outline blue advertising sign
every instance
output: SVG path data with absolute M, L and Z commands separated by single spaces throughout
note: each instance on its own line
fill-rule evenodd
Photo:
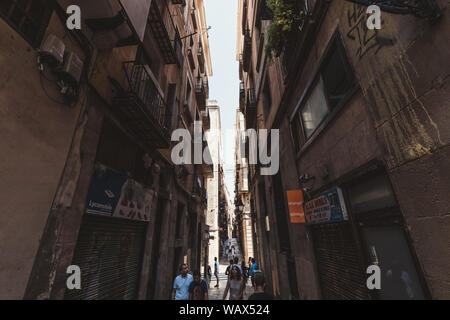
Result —
M 311 200 L 305 203 L 305 215 L 307 224 L 320 224 L 338 222 L 348 220 L 348 216 L 341 188 L 335 188 L 322 194 L 318 197 Z
M 145 188 L 137 182 L 97 162 L 89 190 L 86 205 L 86 212 L 88 213 L 134 220 L 149 221 L 152 201 L 153 197 L 153 191 Z

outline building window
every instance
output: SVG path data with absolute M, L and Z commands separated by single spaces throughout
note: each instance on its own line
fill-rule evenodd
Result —
M 314 79 L 309 87 L 305 90 L 306 94 L 303 95 L 291 119 L 291 126 L 294 142 L 298 151 L 306 141 L 313 136 L 313 135 L 326 119 L 330 119 L 335 113 L 335 111 L 344 105 L 348 101 L 357 85 L 356 79 L 345 54 L 344 48 L 337 34 L 331 41 L 331 43 L 324 56 Z
M 314 87 L 310 96 L 303 107 L 301 111 L 301 119 L 303 124 L 305 137 L 309 138 L 312 134 L 322 122 L 325 118 L 329 112 L 325 95 L 324 90 L 323 80 L 321 75 Z
M 39 46 L 48 24 L 52 10 L 47 0 L 0 0 L 0 16 L 2 17 L 31 44 L 35 47 Z
M 263 92 L 263 105 L 265 118 L 267 119 L 270 113 L 270 111 L 272 103 L 271 93 L 270 88 L 270 84 L 269 75 L 267 75 L 267 78 L 264 85 Z

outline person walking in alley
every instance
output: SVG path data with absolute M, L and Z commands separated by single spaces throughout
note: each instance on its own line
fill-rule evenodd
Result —
M 245 286 L 245 284 L 242 278 L 242 275 L 238 267 L 239 266 L 233 265 L 232 269 L 231 270 L 231 274 L 227 282 L 227 285 L 224 292 L 223 296 L 223 300 L 225 300 L 227 296 L 229 291 L 230 295 L 229 296 L 229 300 L 242 300 Z
M 255 287 L 254 277 L 253 275 L 254 271 L 258 268 L 258 266 L 256 262 L 255 258 L 252 258 L 252 265 L 249 271 L 249 275 L 251 278 L 253 288 L 254 287 Z
M 214 265 L 214 274 L 216 278 L 217 284 L 216 283 L 215 287 L 219 288 L 219 265 L 217 259 L 217 257 L 215 257 L 214 260 L 215 260 Z
M 234 261 L 233 266 L 237 266 L 239 270 L 241 273 L 242 274 L 243 274 L 243 270 L 241 266 L 239 265 L 239 261 L 238 257 L 234 257 L 233 261 L 233 263 Z
M 175 278 L 173 285 L 172 296 L 172 300 L 188 300 L 189 298 L 189 287 L 190 285 L 193 281 L 193 276 L 188 273 L 189 269 L 187 265 L 188 264 L 181 264 L 179 270 L 180 274 Z
M 253 272 L 254 274 L 253 279 L 254 277 L 255 286 L 254 293 L 247 299 L 250 300 L 273 300 L 274 298 L 272 295 L 265 292 L 265 286 L 266 286 L 265 282 L 265 278 L 263 272 L 259 270 L 257 270 Z
M 247 283 L 248 277 L 249 279 L 248 269 L 246 265 L 244 259 L 241 264 L 242 273 L 243 273 L 244 282 Z
M 199 271 L 194 271 L 193 274 L 193 282 L 190 284 L 189 289 L 189 300 L 209 300 L 208 295 L 208 290 L 207 285 L 205 281 L 201 279 L 201 276 Z
M 208 288 L 209 286 L 212 278 L 211 267 L 208 263 L 207 270 L 207 274 Z
M 225 273 L 225 275 L 229 276 L 231 272 L 231 268 L 232 268 L 234 262 L 233 260 L 229 260 L 229 264 L 230 262 L 229 266 L 227 266 Z

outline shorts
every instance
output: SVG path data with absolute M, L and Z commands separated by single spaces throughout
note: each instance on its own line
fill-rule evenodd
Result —
M 215 273 L 214 271 L 214 274 L 217 278 L 219 274 L 219 273 L 217 270 Z

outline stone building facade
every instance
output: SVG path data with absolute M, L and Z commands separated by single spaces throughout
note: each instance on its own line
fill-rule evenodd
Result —
M 210 130 L 207 134 L 207 139 L 213 165 L 213 175 L 207 180 L 207 192 L 208 196 L 207 207 L 207 224 L 209 227 L 209 233 L 210 237 L 209 244 L 209 257 L 208 262 L 213 271 L 214 262 L 214 258 L 220 258 L 220 244 L 219 221 L 219 211 L 222 189 L 222 182 L 223 170 L 221 161 L 222 153 L 222 143 L 221 126 L 220 109 L 218 101 L 210 100 L 207 107 L 210 119 Z
M 266 58 L 264 48 L 268 40 L 268 28 L 273 17 L 265 1 L 240 0 L 238 26 L 238 55 L 241 79 L 240 104 L 248 128 L 263 129 L 280 129 L 280 172 L 273 176 L 260 175 L 261 165 L 250 166 L 249 191 L 253 211 L 257 214 L 256 231 L 258 256 L 271 290 L 280 298 L 311 299 L 449 299 L 449 188 L 450 184 L 449 165 L 450 120 L 449 116 L 448 81 L 449 59 L 447 2 L 438 0 L 419 4 L 415 12 L 403 7 L 404 15 L 388 5 L 381 8 L 381 29 L 369 30 L 366 24 L 369 15 L 366 7 L 354 1 L 297 1 L 297 9 L 304 11 L 303 20 L 292 31 L 282 34 L 285 38 L 271 61 Z M 305 223 L 291 223 L 286 191 L 296 190 L 304 199 Z M 366 268 L 371 265 L 379 265 L 381 272 L 381 290 L 368 290 Z M 337 210 L 336 219 L 315 214 L 325 204 L 325 210 Z
M 206 265 L 208 250 L 208 227 L 206 221 L 206 181 L 213 172 L 210 165 L 178 164 L 172 162 L 171 150 L 179 141 L 171 141 L 172 130 L 185 127 L 193 136 L 195 120 L 200 122 L 202 133 L 209 129 L 209 117 L 205 107 L 208 96 L 208 78 L 212 73 L 203 0 L 171 1 L 167 0 L 61 1 L 33 1 L 2 1 L 0 8 L 0 60 L 1 70 L 0 101 L 2 138 L 0 142 L 0 176 L 2 181 L 0 231 L 0 299 L 168 299 L 180 263 L 188 263 L 191 269 L 203 269 Z M 81 290 L 67 290 L 67 269 L 72 264 L 81 268 Z M 81 11 L 81 29 L 69 30 L 66 25 L 68 5 L 78 5 Z
M 250 204 L 248 176 L 249 165 L 246 156 L 246 147 L 245 145 L 247 137 L 246 132 L 245 119 L 242 113 L 237 109 L 236 116 L 235 169 L 235 194 L 236 220 L 237 230 L 239 230 L 239 238 L 241 243 L 241 247 L 243 251 L 243 259 L 247 262 L 249 258 L 255 258 L 254 245 L 254 234 L 256 229 L 254 225 L 255 215 L 252 215 Z

